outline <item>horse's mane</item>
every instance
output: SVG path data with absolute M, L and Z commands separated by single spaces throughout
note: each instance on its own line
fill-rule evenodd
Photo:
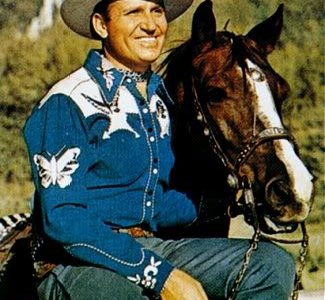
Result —
M 212 44 L 208 51 L 215 49 L 227 43 L 231 43 L 231 50 L 227 59 L 227 64 L 232 64 L 236 61 L 243 72 L 244 79 L 243 82 L 246 86 L 246 81 L 245 79 L 248 68 L 246 62 L 247 58 L 257 65 L 267 73 L 271 74 L 275 72 L 266 58 L 266 55 L 258 48 L 254 42 L 245 36 L 236 34 L 228 31 L 217 31 Z M 162 74 L 162 75 L 166 80 L 167 87 L 173 92 L 178 82 L 186 80 L 192 73 L 192 69 L 193 49 L 195 49 L 195 45 L 193 45 L 193 41 L 190 39 L 178 46 L 168 51 L 169 53 L 159 66 L 159 70 Z M 287 95 L 288 91 L 284 91 L 283 95 Z
M 266 55 L 261 54 L 261 51 L 250 41 L 245 36 L 241 35 L 237 35 L 231 32 L 227 31 L 220 31 L 216 33 L 216 37 L 211 48 L 216 48 L 220 46 L 225 43 L 230 42 L 232 43 L 231 59 L 229 60 L 232 62 L 236 60 L 241 64 L 246 58 L 250 58 L 251 60 L 262 68 L 267 69 L 272 68 L 269 64 L 266 59 L 260 59 Z M 167 74 L 184 74 L 184 70 L 188 69 L 191 65 L 191 60 L 193 56 L 193 44 L 190 38 L 177 47 L 171 49 L 167 51 L 168 55 L 159 66 L 160 71 L 164 70 L 162 74 L 164 76 Z
M 182 78 L 184 74 L 188 73 L 190 67 L 190 63 L 192 55 L 192 49 L 191 40 L 189 39 L 177 47 L 171 49 L 167 51 L 168 55 L 167 56 L 158 67 L 158 71 L 161 72 L 164 79 L 167 75 L 172 77 L 171 81 Z

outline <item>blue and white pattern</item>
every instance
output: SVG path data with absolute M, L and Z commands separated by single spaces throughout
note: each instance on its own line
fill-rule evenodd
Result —
M 57 185 L 61 188 L 64 188 L 71 184 L 72 180 L 72 175 L 76 170 L 79 166 L 77 159 L 80 153 L 80 149 L 76 148 L 72 148 L 70 149 L 66 149 L 61 151 L 55 155 L 49 156 L 49 160 L 44 156 L 40 154 L 35 154 L 33 158 L 34 158 L 34 163 L 36 164 L 39 175 L 41 179 L 41 183 L 44 188 L 48 188 L 51 184 L 53 185 Z
M 140 285 L 146 288 L 150 289 L 154 289 L 155 286 L 157 282 L 156 276 L 158 275 L 158 266 L 161 265 L 161 261 L 159 261 L 155 262 L 155 258 L 151 257 L 149 265 L 145 267 L 143 275 L 143 278 L 138 274 L 135 275 L 135 277 L 130 276 L 126 277 L 131 281 L 138 285 Z
M 111 134 L 119 130 L 126 130 L 131 132 L 134 134 L 135 138 L 139 138 L 140 136 L 131 126 L 128 122 L 128 114 L 139 114 L 139 110 L 136 103 L 134 97 L 130 93 L 125 87 L 120 87 L 117 92 L 113 100 L 109 103 L 104 102 L 100 102 L 84 94 L 83 95 L 89 103 L 90 103 L 95 107 L 102 113 L 106 115 L 110 119 L 110 123 L 103 135 L 103 139 L 107 139 L 111 137 Z
M 169 134 L 170 121 L 167 108 L 163 101 L 160 99 L 158 95 L 154 95 L 151 99 L 150 104 L 150 110 L 151 112 L 156 114 L 158 122 L 160 126 L 160 138 L 163 138 Z
M 83 67 L 57 83 L 33 111 L 25 126 L 24 132 L 32 168 L 33 179 L 36 187 L 37 200 L 45 219 L 44 230 L 50 238 L 61 243 L 63 248 L 78 260 L 113 270 L 125 278 L 130 277 L 132 281 L 159 294 L 173 267 L 170 263 L 152 251 L 146 249 L 130 235 L 117 233 L 114 229 L 145 225 L 150 231 L 154 232 L 161 228 L 185 225 L 193 221 L 197 215 L 194 205 L 184 194 L 168 188 L 170 173 L 174 163 L 174 158 L 171 146 L 171 128 L 168 110 L 173 104 L 159 75 L 152 73 L 148 79 L 147 97 L 143 96 L 138 89 L 136 81 L 114 67 L 97 51 L 91 51 Z
M 106 86 L 108 90 L 111 90 L 113 86 L 114 80 L 115 79 L 112 72 L 110 71 L 105 71 L 103 74 L 106 81 Z

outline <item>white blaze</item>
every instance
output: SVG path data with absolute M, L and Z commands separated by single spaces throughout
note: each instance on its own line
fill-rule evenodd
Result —
M 313 189 L 312 176 L 295 152 L 291 143 L 285 139 L 274 140 L 276 155 L 284 164 L 288 174 L 292 189 L 297 201 L 302 202 L 309 202 L 311 199 Z M 257 96 L 256 111 L 257 117 L 266 128 L 275 127 L 283 128 L 283 125 L 277 112 L 272 94 L 269 86 L 266 80 L 263 80 L 264 74 L 260 68 L 249 60 L 247 60 L 248 69 L 256 71 L 248 72 L 247 77 L 254 88 L 255 88 Z M 262 77 L 258 78 L 260 74 Z

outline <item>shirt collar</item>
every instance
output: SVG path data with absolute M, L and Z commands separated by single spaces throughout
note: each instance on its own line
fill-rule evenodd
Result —
M 99 86 L 104 97 L 107 102 L 111 102 L 114 98 L 116 94 L 119 87 L 125 83 L 127 76 L 114 67 L 108 59 L 104 57 L 101 50 L 94 50 L 90 50 L 90 51 L 84 64 L 84 67 L 88 72 L 92 78 L 96 81 Z M 148 86 L 148 99 L 151 99 L 152 96 L 162 89 L 167 93 L 165 90 L 162 78 L 156 73 L 152 73 L 149 79 Z

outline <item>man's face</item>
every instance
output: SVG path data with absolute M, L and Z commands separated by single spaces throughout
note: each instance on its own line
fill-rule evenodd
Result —
M 144 71 L 157 59 L 161 52 L 167 29 L 167 22 L 165 17 L 165 13 L 163 8 L 157 4 L 150 1 L 136 0 L 119 0 L 110 4 L 108 8 L 108 13 L 109 19 L 106 23 L 107 33 L 108 35 L 104 45 L 106 55 L 114 62 L 133 70 L 140 72 Z

